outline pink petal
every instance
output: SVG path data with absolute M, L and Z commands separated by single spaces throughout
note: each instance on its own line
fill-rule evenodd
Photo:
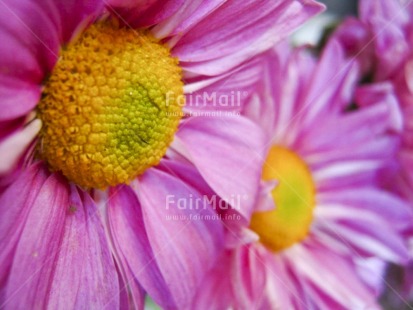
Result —
M 15 79 L 5 78 L 0 75 L 0 98 L 2 98 L 0 102 L 0 107 L 2 111 L 0 115 L 0 121 L 2 122 L 14 119 L 20 117 L 24 116 L 34 109 L 40 99 L 41 91 L 41 87 L 37 85 L 19 80 Z
M 156 256 L 157 262 L 179 308 L 191 301 L 194 293 L 193 288 L 197 287 L 207 271 L 214 263 L 216 257 L 223 248 L 223 228 L 221 222 L 209 203 L 201 204 L 200 209 L 188 207 L 190 202 L 197 201 L 204 201 L 202 196 L 187 184 L 172 176 L 154 169 L 150 169 L 142 177 L 137 188 L 137 193 L 142 205 L 143 217 L 151 246 Z M 185 282 L 180 281 L 184 278 Z
M 195 166 L 188 162 L 182 162 L 177 160 L 169 159 L 164 158 L 160 164 L 157 168 L 165 172 L 178 178 L 195 189 L 201 194 L 211 196 L 215 194 L 199 173 Z
M 10 309 L 33 307 L 45 308 L 49 306 L 53 308 L 65 306 L 73 308 L 87 304 L 101 308 L 105 305 L 116 307 L 118 294 L 117 277 L 111 256 L 106 243 L 103 230 L 92 201 L 86 197 L 82 201 L 74 190 L 70 199 L 68 184 L 55 174 L 47 176 L 45 168 L 38 164 L 23 172 L 20 177 L 3 195 L 0 203 L 2 215 L 0 240 L 5 251 L 0 258 L 2 267 L 0 279 L 7 280 L 4 298 L 1 303 Z
M 369 107 L 375 105 L 386 105 L 388 110 L 387 115 L 386 122 L 383 123 L 388 125 L 387 129 L 392 131 L 401 132 L 403 128 L 403 117 L 396 94 L 391 84 L 386 82 L 376 83 L 368 85 L 365 85 L 358 87 L 355 93 L 355 99 L 358 105 L 362 107 Z
M 265 157 L 264 138 L 260 128 L 245 118 L 241 117 L 223 117 L 218 118 L 194 117 L 183 123 L 177 134 L 177 143 L 181 145 L 187 153 L 188 158 L 192 161 L 212 189 L 227 202 L 234 197 L 239 197 L 241 204 L 239 212 L 246 218 L 250 217 L 258 192 L 263 161 Z
M 86 26 L 86 24 L 92 21 L 102 14 L 105 1 L 99 0 L 90 0 L 86 1 L 82 0 L 58 0 L 44 5 L 44 10 L 57 10 L 59 18 L 59 27 L 61 27 L 61 38 L 62 42 L 67 43 L 78 33 L 80 29 Z
M 353 309 L 359 308 L 361 309 L 369 305 L 375 305 L 375 297 L 373 293 L 368 290 L 357 276 L 355 268 L 350 262 L 335 254 L 323 248 L 318 249 L 314 248 L 307 249 L 303 247 L 290 248 L 293 256 L 295 273 L 301 277 L 305 277 L 307 282 L 308 281 L 317 287 L 328 296 L 345 307 L 349 307 Z
M 2 249 L 0 252 L 0 286 L 4 285 L 12 264 L 14 252 L 32 205 L 42 188 L 47 178 L 46 170 L 41 165 L 37 164 L 30 167 L 22 173 L 19 179 L 3 193 L 0 199 L 0 245 Z
M 343 243 L 348 249 L 349 253 L 358 257 L 378 257 L 384 260 L 399 263 L 405 263 L 408 258 L 408 252 L 401 235 L 394 230 L 382 219 L 378 216 L 367 212 L 358 212 L 359 215 L 351 217 L 350 215 L 345 216 L 346 210 L 346 206 L 341 206 L 342 212 L 330 215 L 325 212 L 318 212 L 319 224 L 323 229 L 328 231 L 339 243 Z M 335 210 L 331 207 L 325 209 L 331 209 L 330 214 Z M 380 229 L 375 228 L 380 226 Z
M 26 127 L 4 140 L 0 144 L 0 158 L 2 158 L 0 165 L 0 177 L 7 174 L 16 167 L 19 160 L 22 155 L 27 148 L 34 139 L 38 133 L 41 127 L 41 120 L 35 120 Z
M 221 74 L 250 58 L 271 47 L 286 36 L 299 25 L 311 16 L 321 11 L 323 7 L 319 4 L 311 1 L 258 1 L 248 0 L 241 3 L 237 1 L 228 1 L 213 12 L 206 18 L 198 23 L 180 39 L 173 49 L 173 54 L 179 58 L 185 70 L 199 74 L 210 75 Z
M 106 4 L 110 11 L 114 10 L 121 15 L 122 19 L 126 21 L 127 24 L 136 28 L 146 27 L 151 26 L 163 21 L 175 13 L 187 0 L 139 0 L 135 1 L 111 0 Z
M 258 200 L 256 209 L 255 210 L 260 212 L 274 210 L 272 209 L 276 208 L 275 202 L 271 194 L 273 190 L 277 185 L 277 180 L 272 180 L 274 181 L 261 181 L 260 184 L 260 188 Z
M 310 82 L 306 87 L 306 97 L 304 102 L 305 114 L 304 126 L 310 126 L 317 120 L 324 120 L 326 113 L 341 113 L 352 99 L 355 86 L 359 78 L 359 68 L 356 62 L 347 60 L 343 50 L 339 43 L 332 39 L 326 47 L 313 73 L 313 77 Z
M 42 5 L 34 1 L 12 1 L 8 0 L 0 2 L 0 39 L 3 43 L 0 49 L 0 53 L 2 56 L 0 68 L 0 74 L 21 79 L 25 81 L 39 84 L 48 72 L 50 72 L 54 64 L 57 60 L 59 51 L 59 41 L 58 30 Z
M 30 305 L 35 305 L 39 307 L 45 307 L 49 301 L 47 297 L 50 293 L 50 288 L 49 283 L 53 278 L 54 265 L 58 258 L 63 232 L 65 217 L 69 204 L 68 187 L 53 175 L 44 181 L 43 185 L 35 199 L 27 203 L 28 213 L 15 250 L 12 265 L 8 279 L 4 304 L 11 308 L 24 308 Z M 16 205 L 16 208 L 23 207 L 22 205 Z
M 202 61 L 209 60 L 221 56 L 225 56 L 235 51 L 246 47 L 251 44 L 264 34 L 268 29 L 276 27 L 275 22 L 285 14 L 289 16 L 292 20 L 289 25 L 291 28 L 297 23 L 294 19 L 300 20 L 309 14 L 314 13 L 322 8 L 313 3 L 314 7 L 308 5 L 304 10 L 302 5 L 295 1 L 281 2 L 283 1 L 254 1 L 248 0 L 241 3 L 234 1 L 228 1 L 221 6 L 193 27 L 190 32 L 185 34 L 174 48 L 174 54 L 178 56 L 182 62 Z M 295 8 L 294 16 L 292 8 Z M 302 15 L 298 14 L 301 9 Z
M 149 242 L 147 234 L 140 204 L 136 196 L 129 187 L 118 187 L 111 190 L 108 211 L 108 220 L 114 246 L 120 263 L 123 268 L 126 284 L 126 288 L 131 290 L 133 300 L 139 299 L 141 293 L 138 288 L 142 286 L 155 301 L 162 306 L 167 307 L 173 307 L 175 303 L 156 261 L 157 256 L 154 253 Z
M 263 258 L 265 255 L 266 250 L 262 247 L 251 245 L 240 247 L 232 252 L 231 280 L 232 288 L 236 305 L 235 308 L 240 309 L 260 309 L 260 304 L 263 298 L 263 291 L 265 287 L 267 275 L 267 270 Z
M 202 78 L 200 81 L 196 80 L 192 82 L 190 78 L 187 81 L 184 89 L 186 94 L 185 111 L 192 111 L 201 112 L 207 110 L 238 111 L 242 110 L 246 102 L 254 91 L 259 80 L 260 80 L 263 68 L 260 57 L 256 57 L 237 68 L 217 77 L 209 78 Z
M 371 187 L 364 187 L 360 188 L 353 188 L 349 190 L 334 191 L 334 193 L 325 192 L 318 195 L 318 200 L 321 205 L 331 203 L 337 203 L 345 205 L 344 209 L 348 210 L 348 214 L 352 214 L 362 206 L 362 210 L 370 212 L 378 215 L 389 222 L 393 224 L 395 230 L 404 231 L 413 225 L 413 211 L 407 203 L 396 196 L 390 193 Z
M 217 309 L 230 309 L 233 302 L 233 297 L 231 288 L 229 271 L 230 267 L 230 252 L 224 252 L 218 259 L 215 265 L 206 275 L 202 282 L 202 286 L 199 288 L 191 306 L 192 309 L 202 310 Z
M 109 218 L 112 224 L 112 232 L 115 236 L 115 243 L 120 250 L 126 263 L 135 277 L 156 303 L 166 308 L 177 307 L 186 307 L 192 300 L 194 292 L 193 288 L 197 287 L 208 269 L 213 263 L 223 240 L 221 224 L 219 220 L 210 220 L 216 214 L 208 204 L 203 210 L 185 209 L 175 203 L 195 199 L 203 199 L 196 191 L 178 179 L 158 170 L 149 169 L 140 179 L 136 186 L 139 202 L 132 192 L 126 189 L 118 191 L 109 210 Z M 202 218 L 194 219 L 195 215 Z M 185 277 L 184 283 L 180 280 Z
M 185 33 L 200 21 L 205 18 L 225 2 L 225 0 L 194 0 L 190 1 L 185 1 L 179 9 L 174 15 L 162 22 L 156 25 L 151 31 L 159 38 L 163 38 L 182 35 L 184 33 Z
M 70 209 L 65 221 L 63 234 L 57 260 L 55 261 L 54 280 L 51 285 L 48 306 L 55 309 L 65 307 L 75 309 L 87 306 L 93 309 L 119 309 L 119 290 L 118 277 L 112 256 L 108 245 L 103 227 L 95 204 L 88 194 L 77 189 L 73 185 L 72 189 Z
M 22 129 L 26 119 L 25 117 L 19 117 L 21 118 L 11 120 L 9 121 L 0 121 L 0 141 L 4 141 L 6 139 L 11 135 L 17 131 L 17 130 Z

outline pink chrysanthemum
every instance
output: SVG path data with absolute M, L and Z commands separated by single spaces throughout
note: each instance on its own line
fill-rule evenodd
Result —
M 235 90 L 244 94 L 237 104 L 240 110 L 244 100 L 248 99 L 259 72 L 249 59 L 268 48 L 300 23 L 320 10 L 321 6 L 310 0 L 294 1 L 192 1 L 179 0 L 153 1 L 22 1 L 0 1 L 1 46 L 0 73 L 0 129 L 0 184 L 0 307 L 8 309 L 29 308 L 142 308 L 145 291 L 163 308 L 181 308 L 186 306 L 208 267 L 212 264 L 222 244 L 222 229 L 219 221 L 190 221 L 191 215 L 215 215 L 214 210 L 207 204 L 200 210 L 179 207 L 180 200 L 201 199 L 201 193 L 195 189 L 197 180 L 191 180 L 197 168 L 211 187 L 224 199 L 236 192 L 248 192 L 250 196 L 242 201 L 241 214 L 250 214 L 258 182 L 260 161 L 253 150 L 261 148 L 263 140 L 258 127 L 244 117 L 192 117 L 185 112 L 203 109 L 218 109 L 211 100 L 212 91 L 227 97 Z M 205 93 L 210 96 L 192 101 L 188 93 L 199 94 Z M 188 98 L 182 114 L 183 94 Z
M 378 174 L 391 162 L 397 148 L 397 136 L 393 137 L 383 134 L 394 126 L 386 100 L 362 110 L 344 113 L 351 103 L 358 76 L 358 67 L 344 60 L 344 53 L 336 42 L 331 42 L 317 63 L 303 48 L 287 54 L 284 47 L 268 55 L 267 73 L 263 79 L 262 100 L 254 100 L 247 106 L 246 113 L 260 123 L 268 134 L 267 158 L 263 166 L 262 178 L 271 192 L 265 200 L 263 194 L 257 204 L 249 226 L 237 228 L 228 221 L 227 232 L 232 247 L 223 254 L 213 270 L 206 278 L 194 301 L 195 308 L 207 309 L 211 305 L 217 309 L 235 308 L 242 309 L 379 309 L 376 299 L 379 292 L 384 261 L 406 262 L 408 254 L 401 232 L 411 225 L 412 216 L 408 207 L 397 197 L 380 190 Z M 272 179 L 279 183 L 271 189 Z M 237 239 L 238 246 L 233 247 Z

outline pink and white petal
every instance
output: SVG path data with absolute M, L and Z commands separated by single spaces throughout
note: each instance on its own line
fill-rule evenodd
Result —
M 311 154 L 305 154 L 305 158 L 312 170 L 316 171 L 326 165 L 336 162 L 341 162 L 351 160 L 351 161 L 360 160 L 379 160 L 384 162 L 389 161 L 389 166 L 396 164 L 388 159 L 393 158 L 399 146 L 399 141 L 398 137 L 387 135 L 389 136 L 384 136 L 378 137 L 374 140 L 356 141 L 346 146 L 342 146 L 335 148 L 326 149 L 325 151 L 315 152 Z
M 359 68 L 357 62 L 349 60 L 345 57 L 343 49 L 337 41 L 331 40 L 324 50 L 319 62 L 313 73 L 313 77 L 307 87 L 305 100 L 301 101 L 300 110 L 306 109 L 305 114 L 303 116 L 304 128 L 313 127 L 314 122 L 323 121 L 326 117 L 326 113 L 336 114 L 341 113 L 352 99 L 354 88 L 359 78 Z
M 186 209 L 178 209 L 177 201 L 185 200 L 187 204 L 190 199 L 202 199 L 196 191 L 181 181 L 159 170 L 150 169 L 137 181 L 136 188 L 140 204 L 132 192 L 124 190 L 118 192 L 118 207 L 112 206 L 109 218 L 115 225 L 123 225 L 121 232 L 112 228 L 112 233 L 116 234 L 118 247 L 122 250 L 125 260 L 136 278 L 156 303 L 166 308 L 184 307 L 189 305 L 195 293 L 193 289 L 197 287 L 208 269 L 212 265 L 221 245 L 223 237 L 221 223 L 210 219 L 215 213 L 209 205 L 204 205 L 205 209 L 200 210 Z M 168 201 L 168 197 L 172 197 L 173 201 Z M 182 282 L 182 276 L 186 281 Z
M 267 273 L 264 257 L 265 257 L 267 250 L 261 246 L 252 244 L 239 247 L 239 248 L 232 251 L 231 266 L 231 279 L 232 289 L 234 296 L 236 309 L 260 309 L 260 304 L 264 298 Z
M 370 289 L 376 296 L 380 296 L 385 286 L 388 285 L 384 279 L 385 275 L 386 268 L 388 265 L 388 263 L 378 258 L 373 257 L 373 258 L 364 259 L 366 258 L 355 259 L 355 265 L 357 269 L 357 272 L 363 281 Z
M 269 111 L 268 115 L 274 114 L 271 120 L 271 124 L 267 131 L 269 136 L 273 136 L 273 141 L 287 145 L 291 145 L 296 140 L 300 130 L 306 106 L 302 106 L 302 102 L 306 102 L 305 91 L 313 78 L 316 65 L 315 59 L 308 53 L 308 49 L 305 46 L 292 51 L 287 42 L 282 45 L 277 46 L 272 55 L 268 57 L 268 62 L 266 76 L 262 83 L 267 83 L 264 89 L 272 95 L 261 98 L 266 102 L 270 100 L 274 101 L 271 105 L 275 112 Z M 290 83 L 278 83 L 282 80 L 288 80 Z M 264 108 L 264 111 L 269 110 L 269 108 Z
M 152 26 L 161 22 L 162 22 L 172 15 L 181 7 L 185 5 L 185 3 L 191 1 L 185 0 L 137 0 L 135 1 L 111 0 L 106 3 L 110 11 L 116 11 L 116 15 L 120 15 L 122 20 L 125 20 L 127 24 L 136 28 L 147 27 Z
M 317 209 L 316 215 L 319 220 L 318 226 L 323 226 L 325 230 L 329 231 L 332 236 L 344 243 L 354 255 L 361 257 L 379 257 L 387 261 L 391 261 L 397 263 L 404 263 L 409 259 L 407 247 L 401 235 L 389 226 L 389 224 L 377 215 L 370 212 L 352 212 L 353 217 L 349 215 L 345 205 L 337 207 L 331 206 Z
M 138 281 L 134 278 L 133 274 L 130 269 L 124 272 L 119 270 L 118 266 L 118 273 L 122 276 L 119 276 L 120 300 L 120 309 L 144 309 L 145 302 L 145 298 L 146 294 L 143 289 L 140 285 Z
M 303 308 L 307 308 L 308 303 L 305 299 L 305 295 L 301 293 L 299 282 L 297 282 L 294 275 L 290 272 L 283 256 L 281 255 L 277 255 L 267 250 L 266 254 L 261 256 L 263 261 L 262 262 L 266 267 L 267 277 L 262 299 L 263 309 L 274 309 L 274 310 L 282 308 L 286 305 L 290 305 L 298 309 Z M 269 305 L 266 308 L 265 305 Z
M 57 10 L 59 18 L 59 24 L 61 31 L 61 37 L 62 43 L 68 43 L 75 38 L 78 33 L 90 23 L 98 17 L 103 11 L 104 5 L 107 1 L 99 0 L 90 0 L 86 1 L 82 0 L 58 0 L 49 5 L 45 4 L 43 9 L 47 10 L 52 9 L 53 4 L 56 7 L 53 10 Z
M 314 171 L 312 175 L 317 186 L 317 192 L 332 191 L 336 191 L 340 188 L 346 189 L 355 188 L 358 186 L 363 186 L 368 183 L 376 185 L 380 183 L 380 177 L 379 172 L 386 167 L 386 162 L 381 159 L 368 159 L 366 160 L 360 159 L 351 160 L 330 163 L 325 165 L 321 168 Z
M 26 220 L 33 204 L 40 192 L 45 189 L 43 188 L 48 176 L 47 171 L 41 164 L 38 163 L 27 168 L 13 184 L 13 186 L 9 187 L 2 195 L 0 199 L 0 245 L 2 249 L 0 252 L 0 287 L 5 285 L 13 260 L 15 249 L 25 225 Z
M 386 82 L 381 82 L 368 85 L 359 86 L 355 93 L 355 100 L 357 104 L 364 108 L 369 107 L 373 105 L 379 105 L 387 107 L 387 116 L 385 124 L 387 125 L 388 129 L 397 132 L 401 132 L 403 129 L 403 117 L 397 97 L 392 85 Z
M 237 68 L 217 77 L 210 78 L 206 77 L 192 81 L 188 79 L 184 88 L 186 96 L 185 107 L 185 111 L 215 110 L 230 111 L 241 111 L 247 101 L 253 93 L 262 74 L 263 66 L 260 57 L 256 57 Z
M 120 300 L 119 285 L 117 272 L 112 255 L 107 242 L 103 226 L 95 204 L 88 194 L 72 186 L 70 199 L 71 203 L 70 208 L 64 223 L 62 239 L 56 261 L 54 261 L 54 275 L 51 283 L 48 307 L 53 308 L 62 308 L 77 309 L 86 306 L 93 309 L 118 309 Z
M 34 109 L 40 99 L 41 93 L 41 87 L 32 83 L 17 79 L 13 79 L 6 77 L 0 75 L 0 96 L 2 99 L 0 103 L 0 108 L 2 112 L 0 115 L 0 122 L 3 122 L 15 119 L 24 116 Z
M 0 158 L 2 158 L 0 165 L 0 178 L 8 174 L 15 169 L 22 155 L 29 146 L 33 141 L 38 133 L 41 127 L 41 120 L 35 120 L 24 128 L 17 132 L 12 135 L 6 139 L 0 142 Z
M 300 140 L 300 147 L 302 152 L 311 153 L 323 152 L 331 150 L 331 144 L 338 148 L 348 147 L 355 144 L 362 143 L 366 144 L 365 149 L 368 149 L 368 142 L 372 140 L 372 137 L 379 137 L 384 135 L 393 128 L 394 124 L 392 116 L 393 106 L 385 102 L 378 102 L 375 104 L 364 108 L 354 113 L 349 113 L 339 118 L 336 117 L 327 119 L 321 123 L 317 127 L 313 126 L 310 131 L 301 135 Z M 354 128 L 359 128 L 354 134 Z M 328 128 L 335 128 L 327 132 Z M 353 133 L 351 134 L 342 134 L 344 133 Z
M 375 188 L 367 187 L 361 188 L 353 188 L 349 190 L 343 190 L 332 192 L 326 192 L 318 194 L 318 201 L 322 209 L 326 204 L 336 203 L 341 204 L 346 211 L 347 209 L 349 214 L 364 210 L 379 215 L 393 225 L 395 229 L 401 232 L 411 229 L 413 224 L 413 212 L 409 204 L 392 194 Z
M 191 306 L 192 309 L 206 310 L 213 309 L 230 309 L 233 304 L 233 298 L 229 271 L 231 267 L 231 256 L 229 251 L 225 251 L 217 260 L 215 265 L 206 275 L 202 282 L 202 286 L 198 289 Z
M 120 288 L 121 294 L 127 295 L 120 301 L 124 303 L 124 306 L 121 305 L 120 309 L 144 309 L 145 303 L 145 298 L 146 294 L 139 282 L 135 277 L 131 269 L 127 266 L 128 269 L 125 272 L 124 276 L 124 280 L 120 282 Z
M 48 177 L 44 172 L 45 168 L 35 164 L 32 169 L 37 169 L 37 175 L 32 176 L 38 191 L 23 196 L 21 189 L 17 185 L 22 181 L 26 181 L 27 174 L 23 173 L 15 186 L 10 187 L 4 195 L 3 199 L 16 189 L 21 191 L 13 198 L 22 197 L 15 206 L 25 210 L 20 216 L 20 227 L 15 232 L 17 240 L 12 247 L 13 255 L 8 257 L 11 268 L 5 268 L 9 269 L 3 304 L 6 309 L 33 307 L 41 308 L 72 305 L 72 307 L 88 305 L 116 307 L 116 302 L 111 302 L 112 298 L 116 298 L 118 293 L 116 285 L 117 281 L 116 274 L 109 250 L 105 244 L 104 233 L 100 223 L 91 216 L 90 201 L 89 206 L 74 197 L 70 198 L 68 184 L 54 173 Z M 7 207 L 12 208 L 13 202 Z M 74 214 L 70 213 L 76 209 Z
M 259 235 L 254 232 L 248 228 L 248 222 L 239 219 L 240 215 L 237 215 L 236 212 L 228 212 L 223 215 L 224 219 L 223 221 L 226 229 L 225 238 L 225 247 L 228 249 L 234 249 L 246 245 L 258 242 L 259 240 Z
M 157 254 L 153 252 L 147 234 L 140 204 L 134 192 L 128 187 L 118 187 L 110 190 L 110 195 L 109 206 L 107 210 L 107 214 L 110 232 L 113 245 L 124 274 L 126 287 L 132 289 L 133 299 L 137 298 L 135 289 L 141 286 L 145 289 L 154 301 L 163 307 L 168 308 L 176 307 L 176 303 L 160 270 L 156 260 Z
M 183 35 L 174 47 L 173 52 L 183 63 L 196 62 L 205 61 L 225 57 L 229 55 L 235 59 L 221 71 L 221 73 L 238 64 L 268 48 L 292 31 L 296 27 L 311 16 L 321 11 L 323 7 L 315 2 L 305 1 L 255 1 L 250 0 L 240 3 L 236 1 L 228 1 L 213 12 L 205 19 L 196 24 L 190 31 Z M 233 55 L 235 51 L 243 50 L 246 55 Z M 256 43 L 264 38 L 270 40 L 264 44 Z
M 7 121 L 0 121 L 0 142 L 3 141 L 13 134 L 19 130 L 21 130 L 26 122 L 27 118 L 28 117 L 21 117 L 19 118 Z
M 58 258 L 64 227 L 65 218 L 69 205 L 69 193 L 68 186 L 66 185 L 54 175 L 45 179 L 41 178 L 40 181 L 44 183 L 36 196 L 26 202 L 27 214 L 25 219 L 19 219 L 25 221 L 21 230 L 17 244 L 15 246 L 12 264 L 8 277 L 5 298 L 3 305 L 8 309 L 24 308 L 30 305 L 31 306 L 46 308 L 48 301 L 47 297 L 50 293 L 50 282 L 53 278 L 54 266 Z M 13 202 L 9 205 L 13 206 Z
M 188 162 L 181 162 L 177 160 L 163 158 L 157 168 L 175 177 L 188 184 L 193 188 L 203 195 L 209 196 L 213 196 L 215 194 L 199 173 L 195 166 Z
M 234 197 L 240 197 L 241 207 L 239 211 L 247 220 L 252 213 L 258 193 L 262 167 L 265 156 L 265 147 L 264 134 L 258 126 L 242 116 L 236 117 L 223 116 L 219 118 L 200 117 L 191 118 L 185 121 L 179 129 L 176 136 L 177 143 L 184 149 L 186 154 L 212 189 L 225 200 L 229 201 Z
M 0 69 L 0 74 L 20 79 L 24 81 L 39 84 L 43 79 L 47 73 L 51 71 L 58 57 L 60 41 L 58 30 L 43 6 L 35 1 L 12 1 L 8 0 L 0 2 L 0 39 L 3 43 L 0 48 L 2 57 Z
M 276 180 L 269 181 L 265 181 L 261 180 L 260 185 L 260 187 L 258 199 L 255 211 L 257 212 L 261 212 L 273 210 L 276 206 L 273 198 L 271 193 L 278 183 Z
M 358 277 L 354 265 L 349 261 L 324 248 L 315 247 L 310 248 L 300 247 L 294 247 L 289 249 L 289 255 L 293 260 L 293 267 L 296 273 L 302 277 L 306 277 L 308 281 L 312 283 L 332 299 L 339 303 L 345 308 L 358 309 L 362 309 L 367 306 L 376 305 L 375 296 L 362 282 Z M 321 276 L 320 271 L 323 271 Z
M 142 213 L 149 241 L 159 267 L 177 306 L 181 308 L 189 305 L 192 300 L 194 293 L 193 289 L 199 286 L 205 274 L 214 263 L 216 258 L 223 248 L 223 226 L 212 207 L 201 194 L 197 193 L 194 189 L 177 178 L 156 169 L 149 169 L 139 180 L 136 190 L 142 207 Z M 201 202 L 197 204 L 194 207 L 194 201 Z M 185 282 L 180 281 L 184 278 Z
M 265 53 L 262 58 L 264 69 L 263 76 L 266 78 L 261 78 L 257 91 L 258 95 L 252 98 L 243 112 L 248 117 L 254 121 L 266 130 L 268 136 L 275 141 L 290 145 L 291 141 L 295 140 L 297 132 L 294 120 L 300 114 L 296 107 L 300 100 L 299 96 L 303 93 L 302 88 L 308 76 L 312 74 L 315 61 L 303 47 L 292 52 L 288 42 L 283 41 L 282 44 L 278 44 L 276 49 L 273 49 Z M 279 83 L 280 80 L 288 80 L 292 83 Z
M 157 38 L 165 38 L 170 37 L 177 36 L 178 38 L 172 38 L 172 42 L 178 40 L 180 35 L 184 34 L 200 21 L 208 17 L 209 13 L 210 14 L 225 2 L 225 0 L 193 0 L 191 1 L 186 1 L 183 4 L 175 14 L 164 21 L 158 24 L 151 30 Z
M 247 228 L 249 222 L 237 211 L 239 210 L 237 197 L 235 197 L 229 203 L 225 201 L 215 193 L 205 181 L 194 166 L 187 162 L 180 162 L 176 160 L 169 160 L 163 159 L 157 167 L 159 169 L 178 178 L 191 186 L 209 200 L 209 202 L 213 208 L 219 215 L 226 230 L 225 237 L 225 242 L 226 248 L 232 248 L 240 245 L 257 241 L 259 237 Z

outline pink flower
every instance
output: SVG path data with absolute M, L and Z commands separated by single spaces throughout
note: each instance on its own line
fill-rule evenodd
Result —
M 252 57 L 264 51 L 322 8 L 313 1 L 115 1 L 105 6 L 103 1 L 0 1 L 1 42 L 0 77 L 1 114 L 0 119 L 0 188 L 0 304 L 2 308 L 142 308 L 146 292 L 163 308 L 180 308 L 188 306 L 194 291 L 222 248 L 222 227 L 220 221 L 190 220 L 194 216 L 212 216 L 216 213 L 208 202 L 199 210 L 179 205 L 203 198 L 199 188 L 199 172 L 211 188 L 224 199 L 234 193 L 249 193 L 239 209 L 242 215 L 249 218 L 257 191 L 261 161 L 255 150 L 262 149 L 263 136 L 259 127 L 245 117 L 224 116 L 215 118 L 205 116 L 191 117 L 190 111 L 220 109 L 203 97 L 191 105 L 190 94 L 217 93 L 227 97 L 235 90 L 244 94 L 233 111 L 240 110 L 252 92 L 260 74 L 260 67 L 255 65 Z M 188 102 L 182 112 L 182 93 Z
M 245 114 L 260 123 L 267 134 L 267 157 L 263 166 L 261 199 L 257 203 L 250 223 L 240 227 L 227 221 L 228 248 L 205 279 L 204 284 L 194 299 L 194 309 L 216 308 L 259 309 L 380 309 L 376 299 L 381 290 L 384 262 L 404 263 L 409 259 L 403 233 L 412 226 L 412 213 L 408 206 L 396 196 L 380 189 L 379 174 L 390 165 L 397 149 L 398 139 L 385 134 L 395 125 L 391 115 L 391 107 L 386 100 L 361 110 L 344 113 L 351 104 L 359 77 L 359 69 L 353 62 L 347 61 L 339 44 L 332 40 L 317 62 L 304 48 L 288 53 L 284 46 L 268 53 L 267 68 L 259 95 L 264 99 L 254 98 L 246 108 Z

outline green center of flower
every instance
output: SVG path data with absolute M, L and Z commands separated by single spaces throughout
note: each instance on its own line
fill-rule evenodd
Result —
M 265 163 L 262 176 L 263 180 L 271 180 L 275 179 L 279 182 L 272 192 L 272 196 L 276 206 L 275 210 L 254 213 L 252 219 L 250 228 L 258 234 L 261 242 L 274 252 L 278 252 L 289 247 L 305 238 L 308 234 L 313 217 L 313 211 L 315 204 L 315 186 L 309 169 L 305 162 L 295 153 L 285 147 L 275 146 L 271 148 Z
M 60 171 L 71 181 L 85 188 L 102 188 L 128 182 L 150 167 L 158 164 L 172 141 L 182 114 L 181 105 L 178 101 L 183 95 L 182 71 L 176 58 L 172 57 L 168 48 L 152 36 L 149 32 L 117 27 L 108 23 L 99 23 L 88 28 L 76 42 L 64 49 L 50 77 L 46 83 L 41 101 L 38 106 L 38 116 L 43 123 L 38 146 L 39 156 L 46 161 L 52 170 Z

